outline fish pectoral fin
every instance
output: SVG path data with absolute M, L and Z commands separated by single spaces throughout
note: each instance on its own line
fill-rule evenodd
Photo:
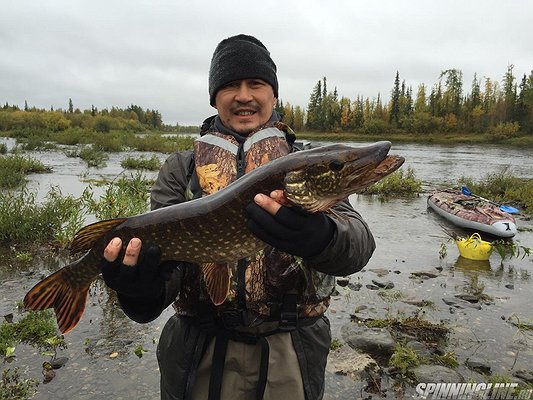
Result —
M 54 309 L 59 330 L 63 333 L 67 333 L 77 325 L 84 311 L 90 283 L 75 286 L 71 283 L 76 281 L 71 278 L 67 266 L 61 269 L 38 283 L 26 294 L 23 303 L 25 308 L 33 310 L 44 310 L 50 308 Z
M 231 270 L 227 264 L 206 263 L 201 266 L 204 282 L 206 283 L 207 291 L 213 304 L 217 306 L 222 304 L 226 299 L 230 291 L 231 275 L 232 277 Z
M 102 238 L 105 234 L 113 229 L 127 220 L 127 218 L 116 218 L 97 222 L 86 226 L 80 229 L 76 234 L 70 246 L 70 252 L 73 254 L 90 250 L 98 239 Z

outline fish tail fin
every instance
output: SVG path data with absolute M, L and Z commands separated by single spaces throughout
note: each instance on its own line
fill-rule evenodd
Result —
M 26 295 L 23 302 L 25 308 L 33 310 L 44 310 L 50 308 L 54 309 L 59 330 L 63 333 L 67 333 L 77 325 L 85 309 L 86 301 L 91 283 L 97 275 L 96 273 L 92 278 L 87 274 L 80 276 L 76 276 L 70 268 L 76 265 L 77 270 L 84 267 L 78 265 L 85 257 L 80 260 L 65 267 L 54 273 L 36 284 Z
M 204 280 L 209 295 L 213 304 L 217 306 L 223 304 L 230 292 L 231 276 L 231 270 L 227 264 L 205 263 L 201 267 Z
M 80 229 L 76 234 L 70 246 L 70 250 L 71 254 L 78 253 L 90 250 L 98 239 L 102 238 L 105 234 L 127 220 L 129 218 L 116 218 L 97 222 L 86 226 Z

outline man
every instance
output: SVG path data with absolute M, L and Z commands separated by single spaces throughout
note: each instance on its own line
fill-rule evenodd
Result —
M 325 367 L 331 339 L 329 323 L 324 314 L 328 307 L 336 276 L 352 274 L 364 267 L 376 246 L 367 225 L 346 200 L 335 206 L 335 214 L 305 213 L 287 204 L 281 188 L 266 196 L 259 193 L 246 209 L 249 230 L 266 243 L 267 247 L 256 255 L 229 265 L 188 265 L 180 262 L 160 264 L 158 247 L 150 247 L 139 257 L 142 244 L 137 238 L 130 241 L 123 257 L 119 255 L 122 243 L 117 237 L 105 248 L 102 272 L 107 284 L 116 290 L 122 308 L 129 317 L 138 322 L 152 321 L 172 302 L 177 313 L 165 324 L 158 346 L 162 399 L 276 399 L 286 396 L 291 399 L 321 399 L 324 392 Z M 253 36 L 237 35 L 220 42 L 213 55 L 209 75 L 210 104 L 217 109 L 217 114 L 204 122 L 200 138 L 194 142 L 194 150 L 175 153 L 169 157 L 161 169 L 151 195 L 152 208 L 156 209 L 214 193 L 257 166 L 293 151 L 294 135 L 274 110 L 278 95 L 277 69 L 266 47 Z M 235 246 L 239 244 L 239 237 L 234 237 Z

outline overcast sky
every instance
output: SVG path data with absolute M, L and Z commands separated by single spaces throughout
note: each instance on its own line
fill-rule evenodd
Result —
M 462 70 L 465 91 L 469 92 L 474 73 L 500 82 L 510 63 L 518 80 L 533 69 L 533 2 L 528 0 L 390 1 L 315 1 L 271 0 L 265 1 L 95 0 L 87 1 L 65 0 L 0 0 L 0 102 L 23 106 L 26 99 L 30 106 L 66 108 L 71 97 L 76 108 L 87 109 L 93 104 L 98 108 L 125 107 L 131 104 L 160 111 L 166 124 L 196 125 L 216 111 L 209 106 L 207 76 L 212 52 L 220 40 L 238 33 L 252 34 L 266 45 L 278 67 L 279 93 L 282 101 L 306 107 L 311 91 L 318 80 L 326 75 L 330 91 L 336 86 L 340 95 L 355 99 L 358 95 L 373 98 L 380 92 L 384 101 L 388 102 L 396 71 L 415 92 L 420 82 L 430 86 L 437 82 L 441 71 L 452 68 Z

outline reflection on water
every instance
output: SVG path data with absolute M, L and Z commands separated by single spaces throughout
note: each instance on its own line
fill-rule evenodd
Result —
M 491 267 L 490 260 L 473 260 L 465 258 L 459 255 L 454 265 L 455 270 L 460 271 L 467 273 L 478 272 L 492 272 Z

